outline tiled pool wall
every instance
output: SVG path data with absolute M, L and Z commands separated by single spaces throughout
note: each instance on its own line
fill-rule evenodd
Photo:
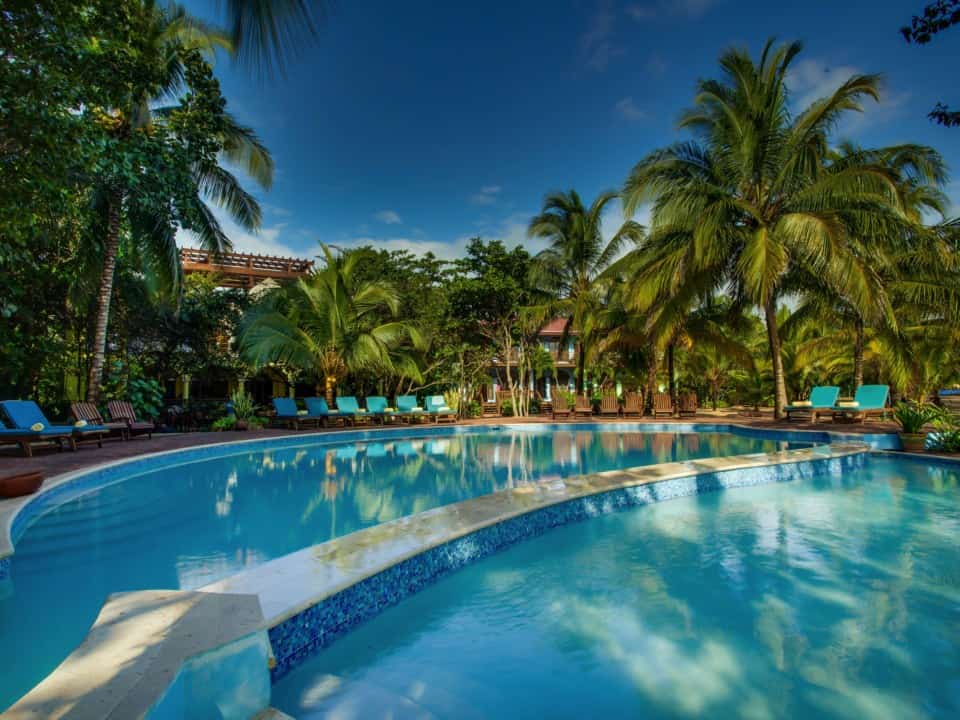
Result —
M 327 646 L 360 624 L 453 571 L 517 543 L 536 537 L 555 527 L 622 510 L 667 500 L 726 489 L 806 479 L 826 475 L 841 476 L 844 472 L 861 467 L 867 462 L 867 452 L 845 456 L 707 473 L 639 485 L 566 501 L 501 521 L 435 547 L 388 568 L 310 607 L 269 629 L 269 636 L 276 661 L 271 680 L 276 682 L 314 652 Z
M 303 446 L 334 445 L 374 440 L 416 438 L 468 434 L 481 434 L 498 431 L 550 432 L 557 430 L 587 430 L 613 432 L 680 432 L 727 433 L 760 439 L 794 442 L 824 443 L 853 441 L 864 442 L 877 450 L 900 449 L 899 439 L 896 434 L 857 434 L 821 430 L 788 430 L 757 428 L 726 423 L 647 423 L 629 422 L 607 423 L 585 422 L 581 423 L 554 423 L 479 425 L 429 425 L 347 431 L 332 433 L 307 433 L 283 437 L 245 440 L 160 452 L 68 474 L 69 480 L 43 491 L 27 502 L 15 516 L 9 530 L 10 543 L 15 544 L 32 522 L 47 510 L 86 493 L 141 473 L 179 466 L 212 458 L 267 451 L 274 451 Z M 0 579 L 5 571 L 0 557 Z

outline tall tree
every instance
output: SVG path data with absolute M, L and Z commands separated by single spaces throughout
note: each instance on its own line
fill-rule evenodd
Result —
M 307 277 L 274 292 L 248 312 L 240 339 L 241 353 L 256 366 L 271 362 L 284 364 L 324 382 L 327 396 L 331 401 L 335 384 L 348 373 L 366 370 L 385 371 L 419 379 L 419 370 L 409 351 L 421 342 L 416 327 L 395 318 L 401 300 L 392 285 L 381 281 L 356 282 L 362 255 L 354 253 L 336 255 L 327 245 L 321 245 L 324 266 Z M 385 314 L 392 319 L 383 321 Z
M 107 331 L 117 258 L 124 237 L 142 254 L 151 270 L 175 285 L 180 273 L 176 234 L 178 226 L 195 232 L 202 246 L 218 253 L 232 246 L 203 198 L 225 209 L 244 229 L 257 230 L 261 213 L 256 200 L 243 189 L 238 179 L 220 164 L 221 158 L 241 165 L 262 186 L 269 187 L 273 169 L 271 157 L 250 129 L 240 126 L 224 111 L 225 101 L 203 53 L 231 46 L 223 33 L 191 17 L 181 6 L 173 4 L 161 9 L 154 0 L 143 0 L 134 7 L 131 42 L 138 65 L 129 79 L 129 91 L 115 106 L 91 110 L 105 131 L 106 147 L 94 177 L 99 189 L 95 199 L 103 224 L 96 317 L 86 399 L 97 402 L 105 357 Z M 159 99 L 178 98 L 176 106 L 154 109 Z
M 541 213 L 531 220 L 528 230 L 528 237 L 547 239 L 550 245 L 534 257 L 529 278 L 535 287 L 551 295 L 559 301 L 555 307 L 567 320 L 564 333 L 576 335 L 578 348 L 577 392 L 583 392 L 586 357 L 594 342 L 594 329 L 601 303 L 598 281 L 602 273 L 613 261 L 624 244 L 629 240 L 638 241 L 643 237 L 644 227 L 631 220 L 625 221 L 608 242 L 603 239 L 601 219 L 606 208 L 619 197 L 615 191 L 602 192 L 588 208 L 575 190 L 563 193 L 552 193 L 545 198 Z
M 687 276 L 708 278 L 714 288 L 760 307 L 766 324 L 774 385 L 775 416 L 782 417 L 786 391 L 777 312 L 785 278 L 793 266 L 804 266 L 865 310 L 882 302 L 882 288 L 858 251 L 848 219 L 857 216 L 859 224 L 896 221 L 904 216 L 895 180 L 888 168 L 865 161 L 830 169 L 828 155 L 830 132 L 847 113 L 862 111 L 862 99 L 880 97 L 877 76 L 852 75 L 832 94 L 795 113 L 791 111 L 786 83 L 790 66 L 801 50 L 799 42 L 776 47 L 769 40 L 756 64 L 744 50 L 729 50 L 720 57 L 723 79 L 700 81 L 694 107 L 684 114 L 679 126 L 694 131 L 696 139 L 655 151 L 637 164 L 626 182 L 623 192 L 626 212 L 631 215 L 642 201 L 653 200 L 650 246 L 659 259 L 648 267 L 643 280 L 653 294 L 677 291 Z
M 909 43 L 926 44 L 933 40 L 934 35 L 944 31 L 954 25 L 960 23 L 960 0 L 938 0 L 925 6 L 922 13 L 912 17 L 910 25 L 902 27 L 900 31 L 904 38 Z M 928 115 L 929 118 L 942 125 L 949 127 L 960 126 L 960 111 L 952 111 L 944 103 L 938 103 Z

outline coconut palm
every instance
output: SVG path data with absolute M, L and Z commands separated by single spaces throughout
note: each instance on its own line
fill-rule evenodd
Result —
M 95 326 L 87 392 L 88 401 L 97 402 L 104 363 L 114 275 L 122 238 L 127 240 L 131 254 L 141 256 L 151 271 L 175 287 L 181 274 L 175 233 L 179 225 L 194 231 L 203 247 L 219 253 L 232 247 L 206 200 L 224 209 L 244 229 L 257 230 L 262 215 L 258 204 L 234 175 L 218 163 L 194 163 L 192 180 L 197 192 L 183 206 L 175 203 L 142 202 L 131 176 L 138 179 L 142 174 L 138 169 L 126 173 L 112 173 L 102 177 L 93 200 L 104 220 L 104 237 L 98 260 L 100 265 Z M 178 97 L 190 87 L 190 77 L 197 77 L 197 53 L 211 53 L 217 48 L 231 50 L 231 44 L 223 32 L 190 16 L 183 7 L 175 4 L 162 8 L 153 0 L 142 0 L 139 21 L 141 27 L 139 52 L 150 59 L 156 73 L 140 86 L 132 87 L 124 105 L 99 111 L 98 117 L 118 143 L 151 137 L 157 127 L 172 128 L 179 106 L 154 107 L 158 100 Z M 224 112 L 214 138 L 223 160 L 238 165 L 265 189 L 272 183 L 273 163 L 269 153 L 250 128 L 242 126 Z
M 533 258 L 530 281 L 536 288 L 559 299 L 556 309 L 567 318 L 564 334 L 576 332 L 578 348 L 577 392 L 583 392 L 586 356 L 592 345 L 597 317 L 601 305 L 598 280 L 627 241 L 639 241 L 643 236 L 643 227 L 634 221 L 625 221 L 608 242 L 604 242 L 601 225 L 603 212 L 618 196 L 615 192 L 607 191 L 600 194 L 588 208 L 575 190 L 550 194 L 545 198 L 541 213 L 532 219 L 528 228 L 528 237 L 546 239 L 551 244 Z
M 331 4 L 329 0 L 227 0 L 225 4 L 226 18 L 233 46 L 237 48 L 239 59 L 249 65 L 269 70 L 275 62 L 282 69 L 289 54 L 298 50 L 317 33 L 318 27 L 328 14 Z
M 418 331 L 408 323 L 384 318 L 397 316 L 400 299 L 392 285 L 382 282 L 357 282 L 355 278 L 360 254 L 335 254 L 327 245 L 321 245 L 323 267 L 304 278 L 267 296 L 245 318 L 239 344 L 243 356 L 256 367 L 273 362 L 293 367 L 324 382 L 327 396 L 331 401 L 335 383 L 347 373 L 368 370 L 403 375 L 419 381 L 420 374 L 408 350 L 422 343 Z
M 853 229 L 883 224 L 891 225 L 905 219 L 892 170 L 867 158 L 831 166 L 828 143 L 831 131 L 846 114 L 861 111 L 864 98 L 879 98 L 879 78 L 860 74 L 848 78 L 835 92 L 794 114 L 790 107 L 786 80 L 791 64 L 801 50 L 799 42 L 776 47 L 768 40 L 757 64 L 743 50 L 732 50 L 721 55 L 722 80 L 701 80 L 693 108 L 683 115 L 679 126 L 694 131 L 698 138 L 655 151 L 638 163 L 626 182 L 623 193 L 625 210 L 631 216 L 642 202 L 653 201 L 650 246 L 660 260 L 649 267 L 643 281 L 654 295 L 672 289 L 688 274 L 710 277 L 715 290 L 724 290 L 761 308 L 766 325 L 774 386 L 775 414 L 780 417 L 787 399 L 780 336 L 776 320 L 778 302 L 784 292 L 784 280 L 794 267 L 803 267 L 843 294 L 867 316 L 888 303 L 878 278 L 870 270 Z

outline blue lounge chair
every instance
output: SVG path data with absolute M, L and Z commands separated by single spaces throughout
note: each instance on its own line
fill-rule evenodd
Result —
M 836 404 L 832 409 L 834 422 L 864 422 L 867 417 L 883 417 L 887 412 L 886 404 L 889 396 L 889 385 L 862 385 L 856 391 L 854 398 L 855 405 Z
M 49 421 L 36 403 L 28 400 L 9 400 L 0 402 L 0 406 L 12 427 L 2 429 L 0 436 L 12 442 L 16 442 L 27 457 L 32 457 L 31 443 L 40 440 L 56 442 L 61 450 L 64 439 L 67 441 L 72 450 L 76 450 L 77 440 L 94 439 L 97 443 L 98 447 L 102 447 L 102 437 L 109 433 L 109 428 L 101 425 L 89 424 L 81 428 L 70 425 L 55 425 Z M 38 431 L 31 428 L 36 425 L 42 425 L 43 429 Z
M 345 420 L 350 422 L 355 425 L 362 422 L 369 422 L 370 416 L 367 411 L 360 408 L 356 397 L 352 396 L 341 396 L 337 398 L 337 408 L 339 413 Z
M 340 423 L 343 419 L 337 410 L 330 410 L 328 405 L 325 399 L 321 397 L 308 397 L 303 399 L 307 409 L 307 417 L 313 418 L 317 419 L 320 423 L 325 425 L 331 422 Z
M 276 414 L 271 418 L 271 426 L 278 426 L 298 430 L 302 428 L 313 427 L 317 427 L 321 421 L 318 418 L 307 415 L 300 415 L 296 402 L 293 398 L 285 397 L 274 397 L 271 401 Z
M 425 416 L 425 412 L 423 408 L 419 407 L 417 399 L 415 395 L 404 395 L 396 397 L 397 409 L 397 413 L 411 422 L 418 421 Z
M 437 424 L 442 421 L 456 422 L 457 418 L 457 413 L 451 408 L 447 406 L 443 396 L 437 395 L 426 397 L 426 410 L 430 417 L 434 418 Z
M 389 422 L 396 413 L 395 410 L 388 410 L 388 404 L 386 398 L 382 396 L 367 396 L 366 401 L 367 411 L 382 423 Z
M 810 422 L 817 422 L 820 414 L 829 414 L 837 402 L 840 390 L 838 386 L 816 386 L 811 391 L 809 398 L 809 405 L 788 405 L 784 408 L 788 420 L 795 419 L 791 416 L 798 414 L 809 415 Z

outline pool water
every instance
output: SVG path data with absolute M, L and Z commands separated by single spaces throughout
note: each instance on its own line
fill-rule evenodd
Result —
M 378 616 L 297 667 L 274 687 L 273 705 L 302 720 L 321 717 L 554 718 L 960 718 L 960 492 L 956 470 L 909 461 L 871 458 L 864 469 L 836 477 L 744 488 L 665 502 L 562 527 L 461 570 Z
M 571 428 L 559 430 L 517 428 L 375 442 L 331 444 L 330 436 L 267 452 L 231 449 L 232 454 L 139 474 L 68 501 L 38 518 L 16 542 L 11 579 L 0 585 L 0 646 L 6 659 L 0 678 L 0 710 L 7 707 L 57 666 L 82 640 L 109 593 L 138 589 L 195 588 L 276 557 L 378 523 L 527 482 L 616 468 L 695 458 L 776 450 L 803 445 L 723 433 L 593 431 Z

